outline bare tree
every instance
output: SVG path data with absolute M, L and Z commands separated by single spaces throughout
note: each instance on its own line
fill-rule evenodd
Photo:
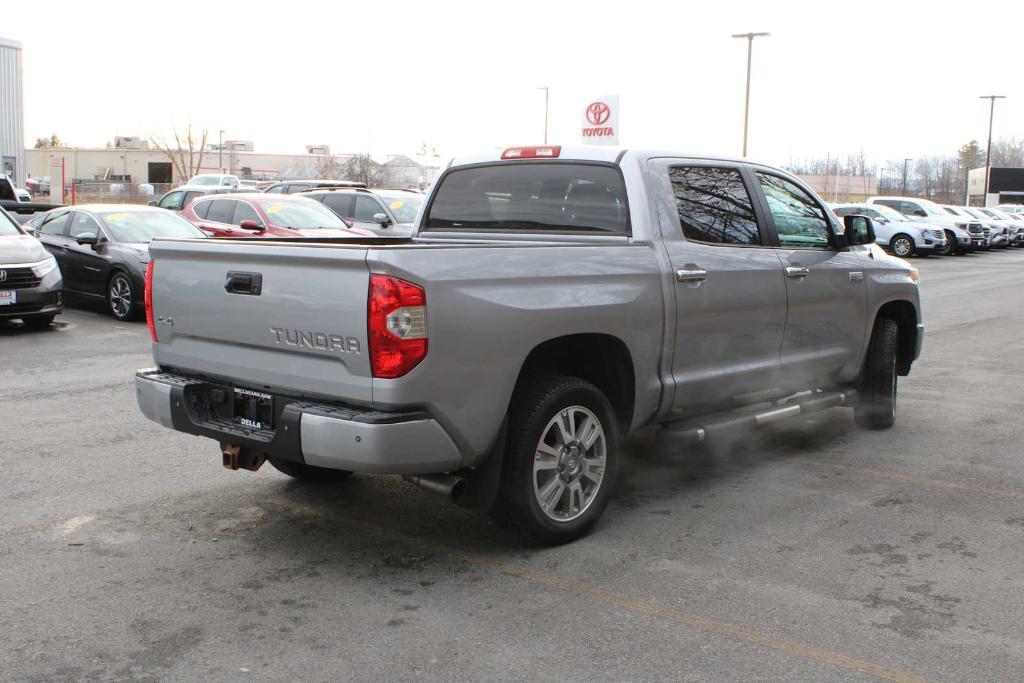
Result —
M 350 157 L 347 161 L 345 175 L 346 179 L 365 183 L 369 187 L 387 186 L 389 175 L 386 168 L 376 162 L 367 154 L 357 154 Z
M 170 159 L 176 175 L 181 182 L 186 182 L 200 171 L 207 146 L 208 130 L 204 128 L 197 134 L 190 121 L 186 127 L 180 134 L 176 127 L 172 128 L 174 143 L 173 148 L 163 136 L 157 135 L 150 136 L 150 142 Z
M 317 158 L 316 163 L 316 174 L 317 178 L 326 179 L 342 179 L 346 177 L 347 170 L 346 166 L 342 164 L 336 156 L 330 155 L 322 155 Z

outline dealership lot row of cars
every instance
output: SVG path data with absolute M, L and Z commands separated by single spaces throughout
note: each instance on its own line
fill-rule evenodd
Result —
M 115 318 L 125 320 L 140 316 L 149 242 L 158 237 L 276 238 L 285 237 L 406 237 L 412 234 L 415 217 L 425 198 L 420 191 L 400 189 L 369 190 L 363 183 L 333 180 L 290 180 L 254 187 L 229 174 L 202 174 L 144 207 L 131 205 L 85 205 L 62 207 L 34 215 L 20 227 L 7 215 L 0 223 L 0 259 L 7 277 L 0 282 L 0 319 L 21 318 L 27 325 L 44 329 L 62 309 L 64 292 L 103 302 Z M 862 203 L 831 204 L 836 216 L 865 215 L 873 220 L 878 245 L 900 257 L 965 254 L 973 251 L 1024 246 L 1024 205 L 990 208 L 950 206 L 910 197 L 873 197 Z

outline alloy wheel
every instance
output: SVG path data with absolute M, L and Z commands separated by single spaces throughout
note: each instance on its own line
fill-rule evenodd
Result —
M 575 405 L 561 410 L 546 425 L 537 444 L 533 468 L 533 486 L 536 500 L 541 510 L 549 519 L 559 522 L 567 522 L 577 518 L 592 504 L 604 480 L 607 452 L 607 442 L 604 428 L 595 413 L 583 406 Z

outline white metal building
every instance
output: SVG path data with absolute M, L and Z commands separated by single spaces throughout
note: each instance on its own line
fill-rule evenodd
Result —
M 23 187 L 25 179 L 23 88 L 22 77 L 22 45 L 18 42 L 0 37 L 0 171 L 12 177 L 18 187 Z

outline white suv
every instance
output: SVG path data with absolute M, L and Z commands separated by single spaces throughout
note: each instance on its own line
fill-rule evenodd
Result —
M 870 197 L 866 203 L 870 205 L 881 205 L 894 209 L 913 221 L 931 224 L 944 229 L 947 239 L 957 248 L 946 253 L 962 254 L 982 247 L 986 244 L 982 222 L 952 215 L 936 203 L 926 199 L 892 196 Z M 970 248 L 965 243 L 964 236 L 970 240 Z
M 913 255 L 921 256 L 949 253 L 950 247 L 943 226 L 912 221 L 897 211 L 881 204 L 870 205 L 862 204 L 834 204 L 830 206 L 837 216 L 856 215 L 866 215 L 873 220 L 877 244 L 888 249 L 897 256 L 903 258 Z M 965 249 L 970 247 L 970 239 L 965 233 L 963 239 Z

